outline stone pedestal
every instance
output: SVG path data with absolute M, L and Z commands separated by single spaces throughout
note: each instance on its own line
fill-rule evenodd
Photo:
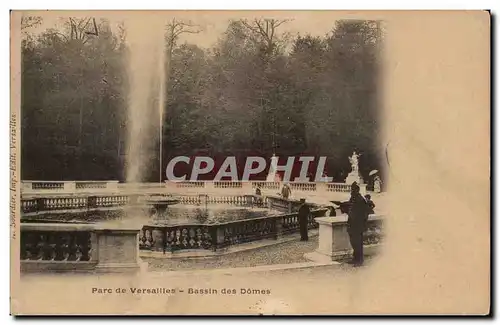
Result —
M 355 182 L 359 185 L 365 184 L 364 183 L 364 181 L 362 177 L 359 173 L 360 172 L 353 171 L 349 173 L 345 181 L 346 184 L 351 185 Z
M 69 192 L 73 192 L 76 191 L 76 182 L 64 182 L 64 190 Z
M 136 272 L 140 270 L 139 245 L 138 238 L 141 227 L 117 225 L 118 226 L 109 225 L 96 227 L 95 232 L 95 239 L 97 243 L 96 247 L 97 251 L 94 253 L 97 260 L 96 271 L 101 272 Z
M 318 247 L 314 253 L 306 254 L 306 258 L 319 262 L 329 261 L 341 259 L 351 254 L 352 250 L 349 239 L 349 236 L 347 232 L 347 216 L 340 216 L 336 217 L 323 217 L 315 219 L 319 226 L 319 242 Z
M 107 181 L 106 187 L 107 189 L 112 190 L 118 190 L 118 183 L 120 182 L 116 181 L 109 181 L 108 183 Z

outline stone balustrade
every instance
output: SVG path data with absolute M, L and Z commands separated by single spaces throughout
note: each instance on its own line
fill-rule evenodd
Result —
M 327 188 L 325 189 L 329 192 L 350 192 L 351 187 L 350 184 L 334 183 L 326 183 Z M 366 188 L 366 185 L 365 186 Z
M 298 213 L 291 213 L 276 216 L 272 216 L 212 224 L 192 224 L 173 226 L 145 225 L 140 233 L 139 240 L 139 246 L 143 250 L 162 252 L 173 252 L 181 250 L 189 250 L 198 249 L 215 251 L 222 248 L 226 248 L 230 246 L 265 239 L 276 239 L 280 238 L 284 235 L 293 233 L 299 231 Z M 327 210 L 325 209 L 316 209 L 311 212 L 308 222 L 308 229 L 318 228 L 318 225 L 315 221 L 316 218 L 324 216 Z
M 142 229 L 131 227 L 122 227 L 119 223 L 111 226 L 100 224 L 44 223 L 21 223 L 21 242 L 20 249 L 21 271 L 82 271 L 125 272 L 139 270 L 139 249 L 146 251 L 171 252 L 182 250 L 209 250 L 214 251 L 236 245 L 266 239 L 279 239 L 284 235 L 300 231 L 297 213 L 249 219 L 222 223 L 181 225 L 172 226 L 144 225 Z M 318 228 L 315 218 L 323 217 L 327 209 L 316 209 L 309 215 L 308 229 Z
M 255 189 L 258 187 L 259 187 L 264 190 L 274 190 L 278 191 L 279 190 L 281 185 L 280 182 L 276 182 L 258 181 L 252 181 L 251 184 L 252 184 L 252 188 Z
M 258 200 L 256 196 L 252 195 L 202 195 L 176 195 L 175 197 L 179 199 L 181 204 L 197 205 L 206 204 L 224 204 L 240 206 L 250 206 L 263 205 L 263 203 Z
M 88 211 L 119 209 L 131 204 L 141 204 L 142 200 L 147 197 L 147 194 L 139 195 L 83 195 L 75 196 L 66 194 L 65 196 L 30 198 L 21 198 L 21 213 L 23 217 L 43 214 L 58 213 L 74 213 Z M 267 206 L 267 202 L 266 197 L 259 198 L 253 195 L 176 195 L 175 198 L 179 199 L 180 203 L 188 205 L 217 204 L 223 204 L 239 206 L 258 207 Z
M 84 210 L 96 210 L 104 208 L 120 208 L 130 203 L 130 197 L 126 195 L 107 195 L 95 196 L 91 195 L 83 196 L 75 196 L 66 194 L 65 196 L 30 198 L 21 198 L 21 212 L 23 216 L 35 215 L 56 212 L 76 212 Z
M 138 239 L 139 228 L 95 225 L 89 224 L 39 223 L 21 223 L 20 250 L 21 271 L 80 271 L 127 272 L 139 270 Z
M 177 188 L 205 188 L 205 182 L 201 181 L 183 181 L 181 182 L 177 182 L 173 185 Z
M 213 183 L 213 187 L 216 188 L 242 188 L 243 186 L 243 182 L 233 181 L 214 181 Z
M 307 192 L 311 191 L 315 191 L 317 190 L 316 183 L 311 182 L 303 183 L 302 183 L 293 182 L 289 183 L 292 190 L 293 191 L 303 191 Z
M 67 192 L 91 190 L 99 189 L 104 190 L 117 190 L 119 182 L 117 181 L 22 181 L 21 191 L 26 193 L 35 192 L 58 192 L 62 191 Z
M 163 183 L 119 183 L 117 181 L 22 181 L 21 193 L 30 195 L 53 193 L 69 193 L 88 192 L 97 193 L 129 191 L 151 191 L 159 193 L 174 192 L 179 189 L 204 193 L 209 193 L 212 191 L 222 191 L 227 190 L 229 194 L 239 190 L 248 193 L 253 193 L 258 186 L 264 191 L 279 191 L 283 183 L 278 182 L 256 181 L 238 182 L 240 181 L 189 181 L 175 182 L 167 181 Z M 340 183 L 310 182 L 301 183 L 299 182 L 289 182 L 292 191 L 301 193 L 328 192 L 337 192 L 342 193 L 350 191 L 350 184 Z M 362 194 L 366 192 L 366 184 L 362 184 L 361 189 Z

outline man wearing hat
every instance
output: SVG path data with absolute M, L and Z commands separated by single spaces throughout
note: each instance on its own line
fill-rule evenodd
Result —
M 298 217 L 300 232 L 301 237 L 301 241 L 308 241 L 308 221 L 310 213 L 311 213 L 309 205 L 307 204 L 306 203 L 304 198 L 301 198 L 300 201 L 301 205 L 298 212 Z
M 369 212 L 369 207 L 363 196 L 360 193 L 360 187 L 355 181 L 351 186 L 351 197 L 349 203 L 348 222 L 348 233 L 350 238 L 350 242 L 353 249 L 353 259 L 348 263 L 357 266 L 363 265 L 363 232 L 365 231 Z

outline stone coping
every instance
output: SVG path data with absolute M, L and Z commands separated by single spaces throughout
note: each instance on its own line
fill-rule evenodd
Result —
M 106 227 L 100 226 L 102 227 L 96 227 L 94 230 L 95 233 L 108 233 L 121 234 L 119 233 L 125 234 L 134 233 L 138 234 L 141 229 L 140 228 L 123 226 L 111 227 L 112 226 Z
M 299 212 L 290 212 L 292 213 L 285 212 L 281 212 L 276 214 L 262 217 L 258 217 L 246 219 L 237 220 L 222 222 L 202 224 L 190 223 L 181 224 L 173 225 L 157 224 L 157 225 L 149 223 L 144 224 L 144 226 L 151 227 L 161 228 L 176 227 L 188 227 L 209 226 L 213 227 L 220 226 L 224 226 L 232 224 L 235 224 L 243 222 L 255 221 L 271 219 L 276 218 L 280 218 L 286 216 L 297 215 Z M 317 209 L 311 210 L 311 213 L 316 213 L 320 211 L 327 211 L 327 208 L 319 208 Z M 319 219 L 316 216 L 315 220 Z
M 94 231 L 95 227 L 95 224 L 73 223 L 21 223 L 21 230 L 24 231 L 79 231 L 83 232 L 86 231 Z
M 142 229 L 142 225 L 125 224 L 117 222 L 113 223 L 98 223 L 94 224 L 76 223 L 21 223 L 21 230 L 24 231 L 81 231 L 81 232 L 88 231 L 96 231 L 131 232 L 138 232 Z
M 91 208 L 84 207 L 72 209 L 62 209 L 46 210 L 31 212 L 22 213 L 21 217 L 21 223 L 24 217 L 35 217 L 35 216 L 51 214 L 53 215 L 64 214 L 78 213 L 87 212 L 100 212 L 109 211 L 122 210 L 127 208 L 131 208 L 136 207 L 133 205 L 129 205 L 125 206 L 118 206 Z M 139 207 L 143 207 L 141 206 L 137 205 Z
M 327 225 L 346 224 L 348 219 L 347 215 L 343 214 L 338 216 L 332 217 L 323 217 L 315 218 L 315 221 L 319 224 Z M 377 221 L 384 220 L 385 216 L 384 215 L 372 214 L 373 215 L 369 215 L 368 221 Z
M 27 192 L 21 193 L 21 200 L 44 199 L 71 198 L 86 198 L 90 196 L 97 196 L 95 197 L 104 196 L 108 197 L 115 196 L 113 197 L 126 196 L 147 196 L 162 195 L 160 196 L 170 195 L 172 199 L 176 199 L 176 196 L 187 196 L 198 197 L 203 196 L 222 197 L 245 196 L 255 196 L 255 194 L 246 192 L 242 193 L 220 193 L 204 194 L 191 192 L 181 193 L 180 194 L 179 189 L 172 189 L 163 188 L 159 189 L 147 189 L 143 190 L 139 189 L 84 189 L 76 191 L 52 190 L 41 190 L 37 192 Z M 270 195 L 261 195 L 265 197 Z M 169 196 L 165 197 L 169 200 Z
M 46 271 L 51 272 L 63 272 L 88 273 L 93 272 L 98 262 L 96 261 L 77 261 L 79 262 L 71 261 L 49 261 L 27 260 L 20 261 L 20 266 L 21 274 L 28 272 L 38 273 Z
M 21 193 L 21 200 L 39 199 L 74 198 L 94 196 L 131 196 L 135 195 L 142 196 L 152 194 L 145 191 L 132 190 L 128 191 L 113 189 L 84 189 L 76 191 L 66 191 L 62 190 L 40 190 L 36 192 L 27 192 Z
M 117 232 L 127 233 L 134 232 L 138 233 L 142 229 L 143 225 L 138 223 L 128 222 L 121 222 L 117 221 L 119 222 L 106 222 L 96 223 L 94 226 L 94 230 L 97 232 Z

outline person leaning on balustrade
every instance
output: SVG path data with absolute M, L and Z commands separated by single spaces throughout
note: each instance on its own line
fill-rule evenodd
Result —
M 301 241 L 308 241 L 308 224 L 309 216 L 311 212 L 309 205 L 306 203 L 304 198 L 300 199 L 301 206 L 299 207 L 298 216 L 299 225 L 301 238 Z
M 257 185 L 255 193 L 256 201 L 258 205 L 261 205 L 263 202 L 262 193 L 260 187 L 260 185 Z

